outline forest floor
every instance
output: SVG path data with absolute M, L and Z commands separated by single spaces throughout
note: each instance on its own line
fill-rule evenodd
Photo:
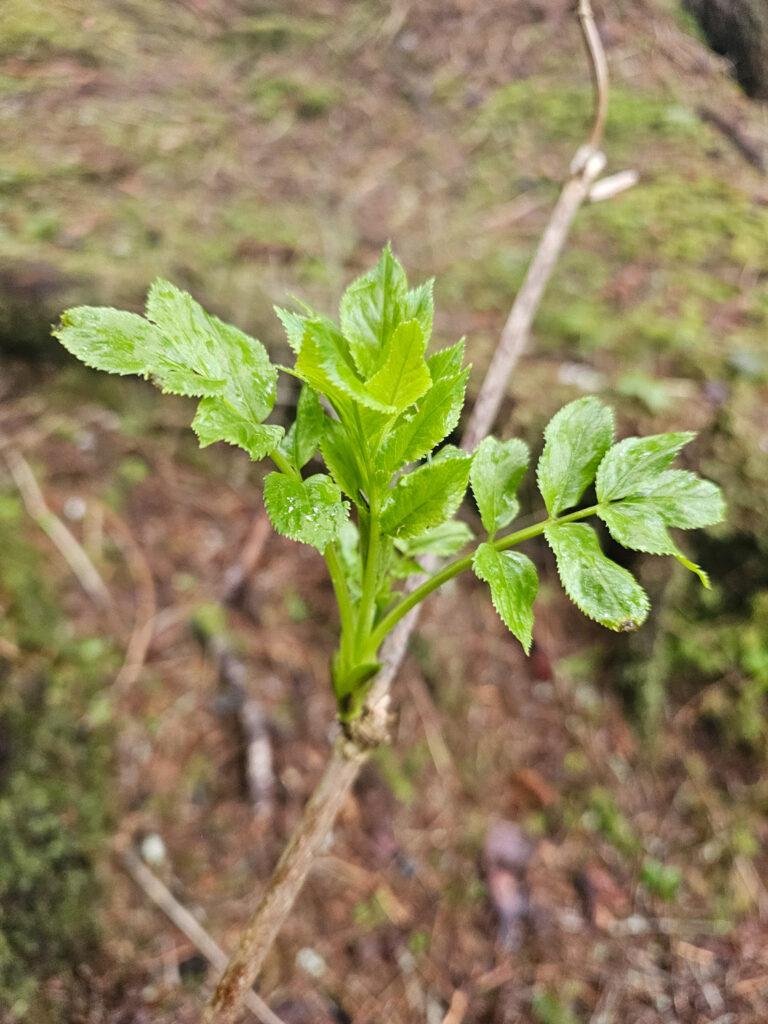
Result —
M 331 312 L 344 285 L 368 265 L 389 238 L 413 281 L 436 274 L 436 334 L 442 345 L 466 333 L 475 391 L 527 261 L 590 116 L 590 84 L 568 3 L 379 3 L 264 6 L 231 0 L 48 5 L 8 0 L 0 64 L 0 514 L 0 1022 L 192 1023 L 210 985 L 204 962 L 126 873 L 119 850 L 135 847 L 224 948 L 230 948 L 324 764 L 334 716 L 327 671 L 337 623 L 320 557 L 264 530 L 259 472 L 235 449 L 197 450 L 187 403 L 130 380 L 103 379 L 50 359 L 46 327 L 66 304 L 107 302 L 138 308 L 149 280 L 160 273 L 266 343 L 277 362 L 285 351 L 270 306 L 291 292 Z M 602 5 L 599 15 L 614 82 L 605 146 L 611 171 L 635 167 L 641 182 L 626 194 L 581 211 L 496 429 L 540 447 L 541 427 L 562 402 L 592 390 L 616 406 L 621 433 L 698 429 L 689 464 L 725 487 L 730 524 L 692 542 L 715 585 L 703 598 L 680 570 L 646 556 L 633 562 L 658 609 L 636 638 L 606 636 L 567 604 L 543 545 L 528 548 L 542 571 L 534 658 L 524 659 L 475 580 L 462 579 L 430 600 L 395 690 L 394 742 L 372 760 L 274 949 L 259 990 L 291 1022 L 665 1022 L 743 1024 L 768 1020 L 768 744 L 765 697 L 768 686 L 768 178 L 756 166 L 766 139 L 766 110 L 747 102 L 669 2 Z M 517 823 L 533 845 L 528 867 L 515 882 L 530 904 L 517 932 L 502 936 L 484 843 L 495 823 Z M 273 788 L 256 809 L 244 783 L 242 735 L 220 672 L 222 643 L 242 668 L 273 759 Z M 103 578 L 109 598 L 92 599 L 32 516 L 24 463 Z

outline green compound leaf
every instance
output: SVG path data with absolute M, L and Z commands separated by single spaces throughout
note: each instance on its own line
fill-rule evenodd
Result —
M 415 410 L 410 410 L 400 417 L 392 430 L 385 435 L 376 459 L 379 478 L 387 483 L 404 464 L 417 461 L 432 451 L 457 425 L 463 405 L 469 368 L 457 374 L 438 379 L 419 401 Z
M 363 382 L 359 377 L 346 350 L 346 342 L 335 326 L 323 317 L 305 321 L 300 350 L 295 367 L 295 374 L 334 404 L 351 398 L 356 404 L 392 414 L 395 408 L 382 403 L 369 394 Z
M 615 631 L 630 631 L 636 629 L 647 617 L 649 606 L 647 595 L 630 573 L 606 557 L 600 548 L 598 538 L 593 529 L 585 524 L 573 523 L 553 523 L 545 529 L 545 536 L 556 557 L 558 570 L 563 587 L 570 598 L 586 616 Z
M 685 529 L 691 529 L 720 523 L 726 516 L 726 506 L 720 488 L 710 481 L 702 479 L 695 474 L 684 470 L 666 470 L 658 475 L 649 488 L 644 490 L 646 497 L 654 501 L 669 526 Z
M 106 308 L 81 307 L 64 313 L 61 328 L 55 333 L 64 346 L 88 365 L 114 373 L 130 373 L 152 378 L 164 391 L 203 398 L 193 424 L 203 446 L 222 439 L 245 448 L 254 459 L 260 459 L 278 444 L 283 428 L 259 426 L 274 406 L 277 371 L 260 342 L 206 313 L 190 295 L 159 279 L 151 287 L 147 302 L 147 318 Z
M 358 371 L 366 380 L 374 374 L 379 364 L 384 347 L 398 323 L 403 319 L 402 309 L 407 293 L 407 282 L 404 270 L 387 245 L 375 267 L 350 285 L 340 302 L 340 325 Z
M 280 446 L 280 450 L 296 469 L 301 469 L 313 456 L 319 447 L 324 435 L 326 418 L 317 393 L 305 384 L 302 388 L 297 405 L 296 418 Z
M 434 554 L 440 556 L 450 556 L 457 552 L 475 537 L 467 524 L 460 520 L 452 519 L 417 536 L 409 539 L 395 539 L 395 546 L 407 556 L 412 557 L 427 554 Z
M 385 407 L 394 407 L 399 412 L 404 411 L 426 392 L 432 383 L 424 355 L 426 344 L 422 329 L 416 319 L 397 325 L 386 345 L 384 358 L 380 367 L 367 383 L 366 387 L 369 394 Z
M 294 540 L 309 544 L 323 551 L 327 545 L 337 537 L 348 516 L 348 505 L 342 501 L 339 487 L 325 474 L 318 474 L 303 480 L 297 480 L 276 472 L 268 475 L 264 482 L 264 503 L 272 525 L 280 533 Z
M 572 402 L 561 409 L 548 424 L 544 433 L 546 443 L 537 467 L 538 484 L 548 511 L 553 516 L 575 505 L 585 490 L 594 479 L 596 471 L 613 440 L 613 415 L 611 410 L 593 397 L 586 397 Z
M 612 447 L 599 466 L 596 479 L 597 496 L 600 503 L 643 494 L 652 486 L 685 444 L 692 440 L 695 434 L 691 432 L 680 432 L 623 439 Z
M 538 577 L 534 564 L 523 553 L 508 551 L 498 552 L 490 543 L 483 543 L 478 547 L 473 559 L 473 570 L 478 577 L 489 584 L 494 607 L 504 622 L 521 643 L 526 653 L 530 653 L 533 623 L 533 605 L 538 589 Z
M 489 435 L 478 446 L 475 453 L 470 474 L 471 486 L 480 511 L 482 522 L 491 539 L 499 529 L 509 524 L 518 515 L 519 503 L 514 495 L 528 467 L 529 457 L 528 449 L 523 441 L 516 439 L 501 442 Z
M 416 537 L 450 518 L 460 505 L 467 487 L 471 462 L 471 456 L 451 446 L 446 446 L 433 461 L 400 478 L 395 486 L 389 493 L 382 509 L 381 524 L 384 533 L 402 538 Z
M 705 572 L 686 557 L 677 547 L 667 530 L 667 523 L 663 514 L 651 499 L 630 499 L 598 507 L 597 514 L 605 523 L 612 537 L 623 546 L 630 549 L 660 555 L 672 555 L 689 569 L 698 575 L 704 585 L 709 587 L 709 581 Z

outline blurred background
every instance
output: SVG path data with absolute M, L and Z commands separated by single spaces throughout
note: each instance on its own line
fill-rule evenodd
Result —
M 132 880 L 118 851 L 132 849 L 229 949 L 323 765 L 333 713 L 326 668 L 337 628 L 330 589 L 317 555 L 269 533 L 260 504 L 260 472 L 239 449 L 197 449 L 188 401 L 158 395 L 147 383 L 93 375 L 60 352 L 49 330 L 65 307 L 80 303 L 141 309 L 147 286 L 158 274 L 189 290 L 205 307 L 263 340 L 276 362 L 288 358 L 273 306 L 293 294 L 333 316 L 342 290 L 390 241 L 414 283 L 436 276 L 436 345 L 466 336 L 475 394 L 517 288 L 592 115 L 589 71 L 572 6 L 567 0 L 263 3 L 258 0 L 3 0 L 0 54 L 0 1022 L 195 1022 L 208 985 L 205 961 Z M 544 545 L 529 548 L 542 573 L 533 658 L 524 660 L 476 581 L 462 579 L 430 603 L 397 685 L 395 742 L 372 761 L 269 960 L 261 989 L 286 1022 L 730 1022 L 764 1021 L 768 1012 L 768 774 L 768 15 L 761 0 L 603 0 L 594 4 L 613 79 L 605 143 L 609 172 L 636 169 L 640 183 L 620 196 L 582 208 L 535 322 L 530 348 L 511 381 L 496 433 L 524 437 L 538 455 L 542 426 L 563 402 L 593 392 L 615 406 L 621 434 L 697 429 L 682 462 L 723 486 L 729 523 L 685 538 L 686 551 L 712 574 L 711 591 L 669 560 L 637 555 L 627 562 L 652 595 L 653 616 L 636 636 L 608 636 L 567 605 Z M 246 770 L 256 746 L 268 767 L 258 779 Z M 288 388 L 277 401 L 286 416 L 296 396 Z M 522 507 L 537 508 L 532 479 Z

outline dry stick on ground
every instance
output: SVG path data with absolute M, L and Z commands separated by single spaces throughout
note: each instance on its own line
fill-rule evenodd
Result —
M 103 504 L 101 511 L 109 521 L 112 535 L 120 549 L 124 560 L 133 580 L 137 596 L 135 617 L 122 666 L 115 678 L 114 686 L 117 693 L 127 693 L 139 677 L 144 665 L 154 636 L 157 602 L 153 575 L 147 556 L 126 522 L 113 510 Z
M 14 448 L 8 448 L 4 454 L 7 465 L 30 515 L 56 546 L 69 565 L 86 593 L 98 606 L 110 608 L 113 604 L 111 595 L 105 583 L 82 546 L 62 521 L 48 506 L 32 471 L 25 458 Z
M 259 903 L 240 938 L 239 946 L 203 1013 L 202 1024 L 232 1024 L 237 1020 L 242 1001 L 256 979 L 265 959 L 302 886 L 316 856 L 320 853 L 361 767 L 371 750 L 387 739 L 390 688 L 405 653 L 407 642 L 418 618 L 418 606 L 400 621 L 382 647 L 382 667 L 373 683 L 362 717 L 351 724 L 349 737 L 338 737 L 325 771 L 306 808 L 304 816 L 285 849 Z M 527 345 L 531 324 L 575 215 L 606 162 L 599 149 L 607 110 L 608 80 L 605 56 L 595 25 L 589 0 L 579 0 L 577 12 L 588 53 L 595 86 L 595 118 L 589 141 L 576 153 L 566 182 L 512 308 L 468 424 L 463 447 L 471 451 L 491 427 L 500 407 L 509 377 Z
M 465 992 L 460 989 L 454 991 L 448 1011 L 443 1019 L 442 1024 L 462 1024 L 469 1004 L 468 998 Z
M 129 846 L 119 851 L 119 856 L 126 870 L 145 893 L 166 915 L 169 919 L 194 945 L 219 972 L 223 972 L 227 965 L 228 957 L 197 920 L 172 894 L 160 879 L 144 864 L 140 858 Z M 259 995 L 252 991 L 245 994 L 244 1005 L 264 1024 L 284 1024 L 281 1018 L 275 1014 Z

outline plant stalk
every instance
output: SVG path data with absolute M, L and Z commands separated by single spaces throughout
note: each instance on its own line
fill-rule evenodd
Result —
M 347 649 L 353 640 L 355 627 L 354 610 L 344 572 L 338 553 L 334 544 L 330 544 L 325 549 L 324 556 L 327 564 L 337 603 L 340 617 L 342 653 L 346 655 L 350 653 Z
M 379 509 L 377 505 L 372 504 L 370 510 L 367 551 L 366 552 L 362 595 L 360 601 L 356 640 L 358 652 L 362 652 L 367 643 L 374 619 L 379 573 L 379 565 L 381 541 L 381 529 Z
M 301 473 L 294 468 L 288 461 L 284 455 L 278 449 L 274 449 L 269 456 L 275 464 L 280 472 L 292 479 L 301 479 Z

